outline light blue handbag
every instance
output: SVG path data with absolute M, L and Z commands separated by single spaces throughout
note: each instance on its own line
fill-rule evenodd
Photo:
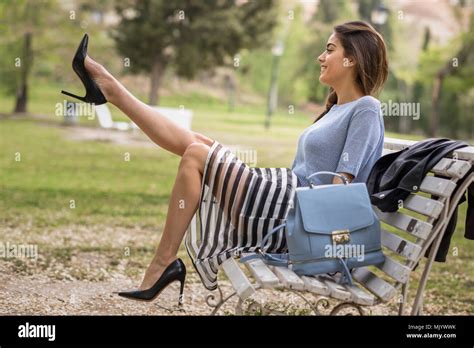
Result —
M 287 266 L 299 275 L 314 275 L 339 272 L 343 275 L 339 282 L 352 284 L 352 278 L 350 272 L 352 268 L 382 263 L 385 259 L 381 249 L 381 238 L 380 223 L 372 207 L 365 183 L 348 183 L 345 177 L 336 173 L 323 171 L 314 173 L 307 178 L 310 183 L 310 187 L 298 187 L 295 194 L 294 206 L 289 212 L 285 224 L 279 225 L 266 235 L 257 254 L 241 258 L 241 262 L 256 257 L 262 257 L 267 264 Z M 267 242 L 272 234 L 282 230 L 286 225 L 287 254 L 269 254 L 264 251 Z M 324 174 L 339 176 L 345 184 L 335 184 L 314 186 L 310 179 L 314 176 Z

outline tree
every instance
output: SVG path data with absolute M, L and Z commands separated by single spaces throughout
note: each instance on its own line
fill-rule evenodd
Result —
M 3 34 L 2 46 L 6 49 L 2 55 L 3 61 L 1 72 L 4 80 L 4 84 L 9 83 L 6 87 L 8 93 L 15 94 L 15 105 L 14 112 L 23 113 L 27 111 L 28 90 L 34 54 L 33 49 L 33 40 L 41 25 L 41 15 L 44 10 L 49 11 L 50 1 L 32 1 L 24 0 L 22 1 L 7 1 L 0 5 L 0 9 L 3 14 L 1 31 Z
M 31 89 L 32 79 L 40 70 L 43 75 L 47 69 L 49 74 L 55 69 L 54 64 L 64 64 L 64 60 L 60 53 L 63 49 L 67 49 L 68 57 L 77 43 L 65 42 L 65 37 L 75 37 L 80 35 L 69 35 L 83 30 L 80 26 L 80 15 L 73 19 L 70 12 L 66 11 L 57 0 L 5 0 L 0 2 L 0 88 L 6 95 L 15 95 L 15 106 L 13 112 L 24 113 L 28 110 L 29 93 Z M 68 71 L 70 66 L 68 61 Z
M 461 47 L 454 57 L 449 59 L 442 68 L 438 70 L 434 79 L 432 94 L 432 110 L 431 119 L 430 136 L 435 137 L 438 129 L 439 112 L 441 95 L 444 80 L 449 76 L 458 77 L 461 83 L 456 84 L 462 86 L 458 92 L 466 91 L 473 86 L 472 71 L 471 65 L 474 60 L 474 30 L 474 14 L 472 14 L 470 24 L 471 30 L 467 33 L 463 35 L 463 39 Z M 457 100 L 457 96 L 455 93 L 452 98 L 453 99 Z
M 273 0 L 248 1 L 222 0 L 195 1 L 187 0 L 164 1 L 158 0 L 130 0 L 115 6 L 121 21 L 112 33 L 119 53 L 129 59 L 131 73 L 143 73 L 150 74 L 149 104 L 156 105 L 160 99 L 158 93 L 164 73 L 168 67 L 173 67 L 177 75 L 190 79 L 194 77 L 198 71 L 220 66 L 232 61 L 232 57 L 242 49 L 258 47 L 268 41 L 276 22 Z

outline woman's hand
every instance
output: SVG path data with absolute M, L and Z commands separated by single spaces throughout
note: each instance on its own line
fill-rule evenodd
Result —
M 343 172 L 341 172 L 337 174 L 339 174 L 345 177 L 350 184 L 354 178 L 354 176 L 352 174 Z M 342 179 L 336 176 L 334 176 L 332 184 L 342 184 L 344 183 Z

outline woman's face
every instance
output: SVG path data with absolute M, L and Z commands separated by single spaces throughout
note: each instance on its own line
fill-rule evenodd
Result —
M 334 87 L 335 84 L 340 84 L 341 81 L 351 77 L 351 68 L 353 65 L 352 59 L 344 57 L 344 49 L 334 32 L 329 38 L 327 42 L 326 49 L 318 58 L 321 68 L 319 80 L 322 83 Z

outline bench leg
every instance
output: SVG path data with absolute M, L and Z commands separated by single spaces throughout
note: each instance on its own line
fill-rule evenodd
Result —
M 407 302 L 408 296 L 409 282 L 409 278 L 406 283 L 403 285 L 402 290 L 402 300 L 399 307 L 399 315 L 402 316 L 404 312 L 405 303 Z
M 439 233 L 432 243 L 432 247 L 421 279 L 419 285 L 411 314 L 414 315 L 420 315 L 422 310 L 423 298 L 423 294 L 431 267 L 445 231 L 446 227 L 454 212 L 459 201 L 466 191 L 474 181 L 474 173 L 464 180 L 462 185 L 457 188 L 457 192 L 454 196 L 447 199 L 444 206 L 442 217 L 440 215 L 439 219 L 442 219 L 443 223 Z
M 341 303 L 335 306 L 332 310 L 329 315 L 332 316 L 338 315 L 341 312 L 346 309 L 355 310 L 357 311 L 357 314 L 361 315 L 359 316 L 364 316 L 365 314 L 361 306 L 358 305 L 353 303 L 345 302 L 346 303 Z M 351 314 L 345 314 L 348 315 L 353 315 Z
M 206 304 L 213 309 L 210 315 L 214 316 L 225 303 L 231 298 L 236 295 L 236 292 L 234 292 L 228 296 L 224 298 L 223 295 L 221 288 L 219 286 L 217 287 L 219 292 L 217 299 L 216 298 L 213 293 L 209 294 L 206 298 Z
M 437 252 L 445 230 L 447 223 L 447 207 L 449 207 L 449 202 L 446 202 L 443 216 L 444 222 L 440 231 L 434 240 L 421 278 L 419 284 L 411 313 L 411 315 L 421 315 L 423 303 L 423 298 L 424 292 L 428 278 L 429 273 L 433 264 L 435 256 Z

